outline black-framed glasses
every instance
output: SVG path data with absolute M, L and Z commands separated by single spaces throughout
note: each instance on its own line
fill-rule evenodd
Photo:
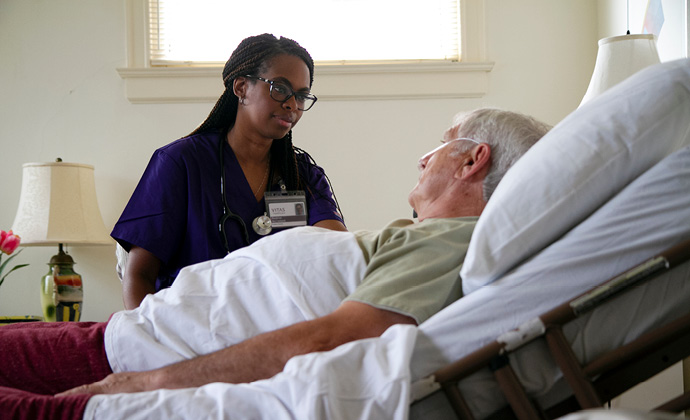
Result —
M 311 94 L 302 92 L 296 92 L 289 86 L 283 83 L 266 79 L 258 76 L 247 75 L 243 77 L 259 80 L 270 85 L 270 97 L 279 102 L 284 103 L 294 96 L 296 101 L 298 110 L 307 111 L 312 107 L 317 100 L 317 97 Z

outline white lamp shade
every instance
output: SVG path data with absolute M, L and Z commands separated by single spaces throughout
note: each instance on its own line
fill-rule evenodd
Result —
M 582 100 L 580 106 L 596 96 L 642 69 L 646 67 L 660 62 L 656 44 L 656 37 L 652 34 L 635 34 L 610 37 L 601 39 L 598 43 L 599 47 L 594 70 L 588 89 Z
M 94 179 L 94 166 L 84 164 L 60 162 L 51 163 L 27 163 L 23 165 L 23 176 L 19 205 L 12 229 L 21 239 L 21 245 L 55 245 L 59 244 L 82 245 L 109 245 L 113 243 L 105 227 L 98 207 Z

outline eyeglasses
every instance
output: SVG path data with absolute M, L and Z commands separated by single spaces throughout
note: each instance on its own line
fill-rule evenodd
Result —
M 269 80 L 256 76 L 247 75 L 243 77 L 259 80 L 270 85 L 270 94 L 271 98 L 279 102 L 284 103 L 294 96 L 297 104 L 297 109 L 303 111 L 308 111 L 314 104 L 317 100 L 317 97 L 309 93 L 297 92 L 293 91 L 289 86 L 283 83 Z

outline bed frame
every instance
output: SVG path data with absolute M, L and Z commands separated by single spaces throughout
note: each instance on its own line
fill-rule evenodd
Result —
M 559 306 L 524 324 L 517 329 L 502 335 L 495 341 L 457 361 L 434 372 L 434 378 L 444 392 L 458 419 L 472 420 L 474 416 L 457 386 L 459 381 L 487 366 L 492 372 L 509 405 L 488 417 L 492 419 L 552 419 L 580 409 L 601 408 L 606 402 L 678 362 L 690 356 L 690 303 L 686 315 L 639 337 L 630 343 L 612 350 L 583 365 L 577 359 L 563 332 L 563 326 L 630 289 L 690 260 L 690 239 L 605 282 L 574 299 Z M 545 340 L 549 352 L 558 366 L 572 391 L 572 396 L 550 407 L 541 407 L 528 395 L 510 364 L 508 354 L 535 340 Z M 686 390 L 683 394 L 652 410 L 678 413 L 690 408 L 690 390 Z

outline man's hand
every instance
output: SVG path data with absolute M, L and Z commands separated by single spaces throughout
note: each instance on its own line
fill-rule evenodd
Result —
M 413 318 L 390 311 L 376 308 L 364 303 L 347 301 L 329 315 L 262 334 L 221 350 L 160 368 L 152 371 L 111 374 L 101 381 L 88 385 L 78 387 L 57 395 L 59 396 L 77 394 L 106 394 L 148 391 L 163 388 L 171 389 L 197 387 L 214 382 L 237 383 L 246 383 L 261 379 L 269 378 L 281 371 L 288 360 L 297 355 L 320 351 L 328 351 L 342 344 L 355 340 L 379 336 L 390 326 L 396 324 L 416 324 Z
M 125 372 L 123 373 L 114 373 L 109 375 L 101 381 L 86 385 L 79 386 L 56 395 L 56 397 L 80 394 L 105 394 L 128 393 L 145 391 L 157 389 L 152 383 L 153 372 Z

